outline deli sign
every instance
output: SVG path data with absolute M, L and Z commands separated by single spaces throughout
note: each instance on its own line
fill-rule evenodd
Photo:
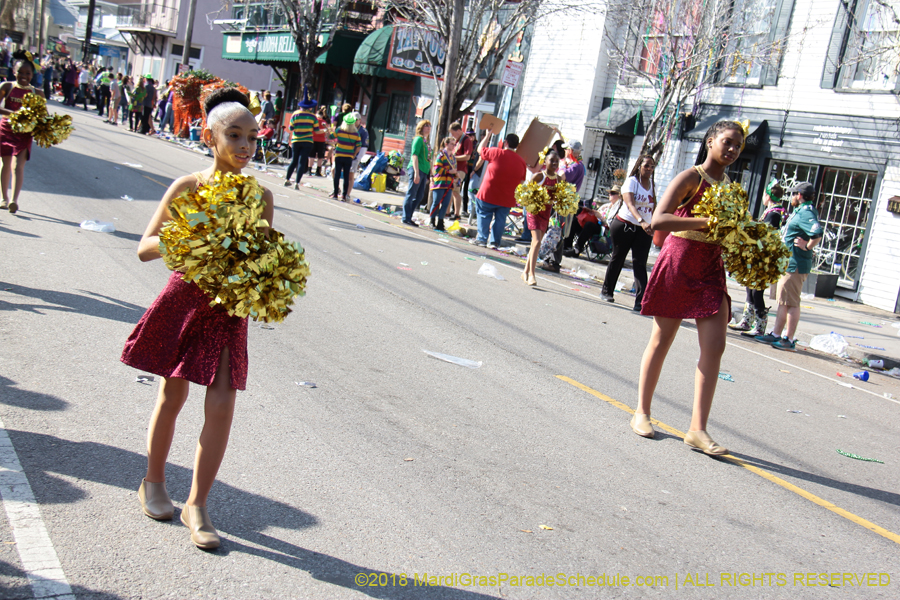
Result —
M 435 77 L 439 79 L 443 78 L 446 55 L 446 45 L 436 30 L 408 24 L 397 24 L 393 27 L 387 69 L 422 77 Z

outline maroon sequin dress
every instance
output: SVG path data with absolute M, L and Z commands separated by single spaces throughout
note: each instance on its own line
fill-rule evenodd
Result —
M 15 156 L 25 151 L 26 160 L 30 159 L 32 140 L 32 134 L 14 132 L 8 118 L 4 116 L 0 121 L 0 156 Z M 22 108 L 22 98 L 27 94 L 32 92 L 34 88 L 30 87 L 22 87 L 15 83 L 3 101 L 3 107 L 14 112 Z
M 725 272 L 722 257 L 722 246 L 709 242 L 704 233 L 699 231 L 672 232 L 666 239 L 652 270 L 643 298 L 641 313 L 643 315 L 682 319 L 696 319 L 709 317 L 719 312 L 723 297 L 727 299 L 729 314 L 731 309 L 731 300 L 727 293 Z M 690 199 L 676 209 L 674 215 L 681 217 L 693 217 L 692 208 L 702 197 L 705 190 L 718 182 L 709 178 L 701 168 L 695 167 L 702 178 L 700 186 Z
M 550 198 L 550 204 L 543 210 L 537 214 L 526 213 L 526 222 L 528 230 L 532 231 L 539 230 L 545 232 L 549 229 L 549 223 L 553 210 L 554 197 L 555 193 L 553 188 L 560 179 L 559 173 L 555 179 L 548 178 L 545 173 L 542 185 L 546 187 Z
M 173 272 L 163 290 L 143 316 L 128 339 L 121 358 L 122 362 L 137 369 L 155 374 L 165 378 L 181 378 L 205 386 L 212 385 L 223 349 L 229 349 L 230 388 L 245 390 L 248 366 L 247 351 L 247 319 L 231 316 L 220 306 L 210 306 L 211 299 L 194 284 L 183 281 L 181 273 Z

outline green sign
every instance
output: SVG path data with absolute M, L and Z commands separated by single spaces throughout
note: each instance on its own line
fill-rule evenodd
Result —
M 246 32 L 244 33 L 224 33 L 223 38 L 223 50 L 222 57 L 227 59 L 294 62 L 299 61 L 299 55 L 291 32 Z

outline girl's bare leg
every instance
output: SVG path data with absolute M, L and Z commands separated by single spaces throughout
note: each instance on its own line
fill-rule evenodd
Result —
M 705 431 L 717 383 L 721 360 L 726 344 L 727 323 L 729 319 L 727 299 L 723 298 L 720 310 L 714 316 L 696 320 L 700 349 L 700 358 L 697 366 L 695 378 L 695 394 L 690 431 Z
M 226 451 L 234 412 L 236 392 L 230 385 L 229 351 L 226 347 L 222 353 L 219 366 L 213 382 L 207 389 L 205 404 L 205 421 L 197 446 L 191 490 L 186 505 L 206 507 L 207 499 Z
M 526 279 L 535 279 L 535 270 L 541 243 L 544 235 L 543 230 L 532 230 L 532 237 L 531 244 L 525 267 L 525 273 Z
M 2 156 L 2 170 L 0 170 L 0 186 L 2 186 L 2 200 L 4 205 L 8 205 L 9 199 L 8 192 L 10 184 L 12 172 L 12 164 L 13 156 Z
M 13 163 L 14 167 L 12 181 L 13 193 L 13 197 L 12 201 L 17 203 L 19 195 L 24 183 L 24 173 L 26 161 L 25 153 L 24 151 L 13 157 Z
M 639 401 L 635 413 L 650 415 L 652 400 L 666 356 L 674 340 L 682 319 L 655 317 L 651 336 L 642 358 L 641 369 L 639 381 Z
M 188 396 L 189 382 L 181 378 L 163 378 L 159 391 L 157 403 L 151 419 L 148 431 L 147 449 L 148 453 L 148 465 L 145 479 L 149 482 L 161 483 L 165 481 L 165 466 L 174 435 L 176 420 Z

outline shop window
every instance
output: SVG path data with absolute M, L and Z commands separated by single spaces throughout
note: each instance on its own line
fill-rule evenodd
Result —
M 880 0 L 848 0 L 840 3 L 831 34 L 821 81 L 821 88 L 849 91 L 858 90 L 892 92 L 900 91 L 900 14 L 900 8 L 897 4 Z
M 815 250 L 817 270 L 838 274 L 840 285 L 854 288 L 859 278 L 862 252 L 878 173 L 825 167 L 817 201 L 817 207 L 824 230 L 823 239 Z
M 387 134 L 405 137 L 411 102 L 410 96 L 405 94 L 392 94 L 387 124 L 385 131 Z
M 735 0 L 732 9 L 732 19 L 726 52 L 726 58 L 722 66 L 723 81 L 728 84 L 755 86 L 776 84 L 784 42 L 788 29 L 794 0 Z

